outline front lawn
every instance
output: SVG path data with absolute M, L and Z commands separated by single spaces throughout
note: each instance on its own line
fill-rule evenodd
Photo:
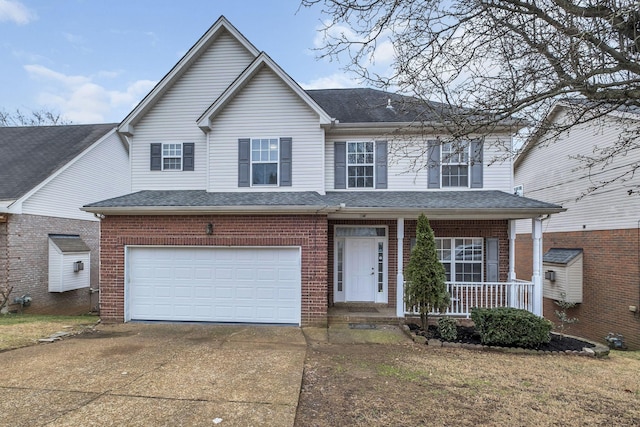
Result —
M 68 316 L 35 315 L 27 314 L 6 314 L 0 316 L 0 351 L 4 351 L 31 345 L 37 343 L 38 339 L 48 337 L 57 332 L 63 332 L 76 333 L 88 328 L 93 327 L 98 321 L 98 317 L 91 315 Z

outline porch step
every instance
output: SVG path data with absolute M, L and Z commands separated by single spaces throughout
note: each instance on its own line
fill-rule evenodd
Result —
M 395 309 L 387 306 L 367 304 L 341 304 L 330 308 L 328 314 L 328 323 L 329 327 L 343 327 L 360 328 L 375 327 L 375 325 L 397 325 L 400 321 L 395 314 Z

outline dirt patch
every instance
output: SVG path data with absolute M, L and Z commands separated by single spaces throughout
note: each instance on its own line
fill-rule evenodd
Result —
M 484 425 L 502 426 L 523 425 L 601 425 L 640 426 L 640 360 L 614 355 L 604 360 L 575 356 L 510 354 L 451 348 L 431 348 L 413 343 L 388 345 L 315 343 L 309 347 L 295 426 L 324 426 L 347 425 L 352 426 L 449 425 L 469 426 Z

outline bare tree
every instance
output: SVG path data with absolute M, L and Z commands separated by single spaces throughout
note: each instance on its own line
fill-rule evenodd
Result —
M 453 108 L 436 110 L 449 125 L 452 138 L 492 131 L 492 127 L 509 117 L 517 117 L 529 123 L 539 124 L 536 131 L 547 136 L 539 140 L 540 144 L 550 143 L 559 134 L 573 126 L 585 123 L 600 127 L 603 117 L 614 111 L 640 113 L 640 6 L 636 0 L 302 0 L 302 5 L 320 7 L 328 18 L 324 25 L 324 45 L 319 56 L 347 61 L 344 66 L 369 85 L 410 95 L 423 101 L 438 101 Z M 639 149 L 637 126 L 627 120 L 617 146 L 597 149 L 589 156 L 580 157 L 587 169 L 607 167 L 613 157 Z M 573 106 L 570 120 L 558 125 L 542 120 L 546 112 L 559 100 Z M 375 64 L 380 52 L 390 47 L 395 56 L 389 68 L 381 71 Z M 620 179 L 630 179 L 640 165 L 634 163 L 620 173 Z
M 15 111 L 11 112 L 4 110 L 0 110 L 0 127 L 29 126 L 65 125 L 72 123 L 67 120 L 59 113 L 44 109 L 25 112 L 17 108 Z

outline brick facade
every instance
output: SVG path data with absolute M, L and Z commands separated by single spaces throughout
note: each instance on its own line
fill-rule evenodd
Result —
M 629 306 L 640 306 L 640 235 L 637 229 L 620 230 L 583 231 L 560 233 L 544 233 L 544 252 L 551 248 L 583 248 L 583 302 L 568 311 L 568 315 L 579 319 L 577 323 L 571 324 L 568 333 L 603 342 L 606 335 L 610 332 L 622 334 L 628 347 L 632 349 L 640 349 L 640 315 L 629 311 Z M 532 274 L 532 242 L 530 234 L 517 235 L 516 246 L 516 269 L 518 277 L 530 278 Z M 555 312 L 558 308 L 552 300 L 545 298 L 543 306 L 544 317 L 554 322 L 558 320 Z
M 48 292 L 48 234 L 78 234 L 91 250 L 91 288 L 99 288 L 99 222 L 30 215 L 9 215 L 7 224 L 0 224 L 0 265 L 3 269 L 0 278 L 7 281 L 13 288 L 10 300 L 28 293 L 32 298 L 32 304 L 25 309 L 25 313 L 42 314 L 60 314 L 71 315 L 87 313 L 97 309 L 98 299 L 97 295 L 93 296 L 87 288 L 58 293 Z M 16 305 L 9 308 L 16 309 Z
M 301 246 L 302 311 L 301 320 L 303 325 L 327 326 L 327 220 L 325 216 L 307 215 L 281 215 L 277 216 L 257 215 L 236 216 L 206 215 L 180 216 L 176 215 L 150 216 L 108 216 L 102 221 L 101 244 L 101 292 L 100 296 L 101 318 L 106 322 L 124 322 L 124 284 L 125 246 L 132 245 L 209 246 Z M 206 235 L 207 223 L 213 223 L 213 235 Z
M 509 253 L 508 220 L 474 220 L 470 221 L 456 220 L 435 220 L 429 222 L 436 237 L 464 237 L 499 238 L 499 281 L 507 281 L 509 268 Z M 329 303 L 333 306 L 334 261 L 334 230 L 336 225 L 366 226 L 388 226 L 388 307 L 395 307 L 397 291 L 397 220 L 329 220 L 328 264 L 329 270 L 328 274 L 329 282 Z M 403 245 L 403 264 L 405 269 L 409 261 L 411 246 L 411 239 L 416 237 L 417 220 L 405 220 L 405 233 Z

